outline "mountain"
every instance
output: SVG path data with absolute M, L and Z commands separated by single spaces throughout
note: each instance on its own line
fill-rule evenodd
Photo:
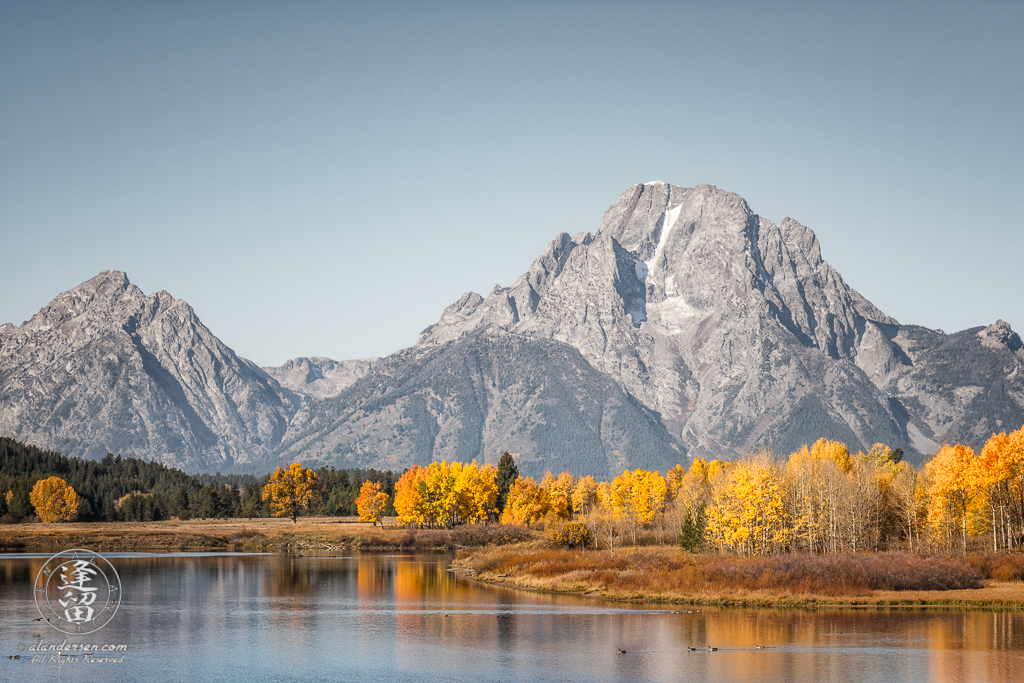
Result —
M 162 291 L 147 297 L 121 272 L 107 271 L 60 295 L 21 326 L 5 325 L 0 340 L 0 434 L 77 457 L 96 458 L 112 452 L 158 460 L 170 465 L 208 471 L 263 461 L 280 441 L 302 400 L 294 393 L 283 389 L 260 368 L 236 355 L 200 322 L 192 307 Z
M 503 450 L 515 451 L 521 473 L 539 476 L 549 469 L 605 477 L 624 468 L 657 467 L 685 460 L 685 450 L 665 430 L 656 414 L 641 404 L 612 379 L 595 369 L 572 346 L 554 341 L 527 338 L 494 329 L 481 329 L 449 343 L 406 349 L 380 361 L 373 372 L 330 401 L 310 402 L 296 417 L 278 456 L 285 460 L 297 459 L 343 467 L 370 467 L 397 470 L 439 458 L 496 463 Z
M 518 280 L 485 295 L 465 293 L 410 348 L 381 359 L 338 361 L 313 356 L 262 369 L 235 354 L 201 323 L 189 305 L 162 292 L 146 297 L 120 272 L 108 271 L 63 294 L 21 326 L 0 325 L 0 434 L 76 456 L 96 457 L 112 451 L 200 471 L 264 470 L 284 461 L 397 470 L 441 458 L 495 462 L 504 449 L 518 453 L 521 472 L 538 475 L 549 469 L 606 477 L 631 467 L 663 469 L 694 456 L 727 457 L 764 448 L 783 454 L 820 437 L 838 439 L 859 450 L 881 440 L 919 462 L 950 440 L 980 446 L 990 433 L 1024 425 L 1024 343 L 1005 321 L 952 334 L 897 322 L 859 294 L 825 260 L 813 231 L 788 217 L 778 225 L 755 214 L 740 196 L 706 185 L 684 188 L 657 182 L 632 186 L 605 214 L 596 233 L 559 234 Z
M 306 394 L 320 398 L 329 398 L 337 395 L 373 370 L 379 359 L 374 358 L 339 361 L 321 357 L 300 357 L 287 361 L 284 365 L 275 367 L 262 367 L 263 371 L 276 380 L 281 386 L 302 394 Z
M 976 444 L 996 428 L 1015 428 L 1024 422 L 1020 340 L 1005 323 L 952 335 L 899 324 L 861 296 L 822 257 L 813 231 L 788 217 L 778 225 L 753 213 L 742 197 L 707 185 L 687 189 L 658 182 L 631 186 L 605 214 L 597 234 L 559 235 L 515 284 L 493 290 L 486 298 L 469 292 L 447 308 L 437 323 L 420 334 L 419 346 L 443 345 L 480 329 L 495 328 L 526 338 L 555 340 L 573 346 L 593 365 L 658 414 L 669 433 L 684 443 L 692 456 L 716 457 L 764 447 L 783 453 L 824 435 L 864 449 L 879 441 L 905 449 L 913 458 L 931 454 L 946 440 L 961 439 Z

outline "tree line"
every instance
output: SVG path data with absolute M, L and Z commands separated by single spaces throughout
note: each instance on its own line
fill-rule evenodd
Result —
M 195 477 L 157 463 L 109 455 L 99 462 L 68 458 L 0 437 L 0 515 L 11 521 L 32 516 L 32 487 L 50 492 L 53 511 L 76 508 L 80 520 L 141 520 L 197 517 L 331 515 L 359 514 L 362 520 L 375 523 L 390 515 L 406 526 L 441 527 L 477 523 L 504 523 L 546 528 L 555 545 L 598 543 L 605 547 L 646 542 L 677 542 L 687 550 L 714 550 L 748 556 L 775 555 L 795 551 L 835 553 L 890 549 L 968 551 L 972 544 L 998 550 L 1018 550 L 1024 542 L 1024 427 L 1014 432 L 993 434 L 979 453 L 961 444 L 946 445 L 920 468 L 903 461 L 901 451 L 878 443 L 866 452 L 851 453 L 843 442 L 821 439 L 781 458 L 766 452 L 739 455 L 733 460 L 694 459 L 686 469 L 679 464 L 665 472 L 629 469 L 608 481 L 548 472 L 540 481 L 519 475 L 513 454 L 503 453 L 498 465 L 441 461 L 408 469 L 395 481 L 392 471 L 307 469 L 297 463 L 261 478 L 245 475 Z M 45 479 L 55 476 L 65 479 L 78 498 Z
M 834 553 L 889 549 L 967 551 L 972 544 L 998 550 L 1018 550 L 1024 542 L 1024 430 L 994 434 L 979 453 L 961 444 L 947 445 L 919 469 L 902 460 L 902 451 L 877 443 L 867 452 L 853 453 L 841 442 L 822 439 L 779 459 L 767 452 L 739 455 L 734 461 L 694 459 L 688 468 L 678 465 L 667 471 L 627 470 L 609 481 L 548 472 L 540 481 L 516 475 L 504 490 L 498 485 L 502 467 L 441 461 L 406 471 L 396 484 L 395 509 L 400 523 L 419 526 L 438 526 L 489 521 L 547 528 L 553 545 L 599 543 L 606 548 L 644 542 L 677 542 L 687 550 L 714 550 L 748 556 L 775 555 L 790 552 Z
M 157 462 L 108 454 L 99 461 L 71 458 L 0 436 L 0 520 L 14 522 L 32 519 L 38 514 L 32 500 L 32 492 L 38 483 L 55 476 L 65 482 L 78 496 L 77 508 L 72 512 L 63 507 L 65 517 L 71 516 L 80 521 L 153 521 L 173 519 L 246 517 L 268 517 L 274 514 L 273 499 L 261 494 L 273 475 L 190 475 Z M 340 469 L 323 467 L 315 470 L 320 487 L 319 494 L 309 512 L 316 515 L 345 516 L 357 514 L 356 499 L 364 481 L 376 482 L 391 500 L 394 493 L 394 473 L 372 469 Z M 394 515 L 389 504 L 384 513 Z

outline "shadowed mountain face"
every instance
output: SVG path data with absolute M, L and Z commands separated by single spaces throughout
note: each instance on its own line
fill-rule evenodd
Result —
M 155 459 L 196 470 L 264 470 L 286 460 L 398 470 L 440 458 L 494 462 L 503 450 L 520 453 L 520 469 L 529 475 L 564 469 L 604 477 L 635 467 L 663 469 L 692 456 L 725 457 L 764 447 L 781 454 L 824 436 L 864 449 L 879 441 L 904 450 L 913 461 L 932 454 L 947 440 L 979 446 L 992 432 L 1024 425 L 1024 344 L 1005 322 L 952 334 L 901 325 L 864 299 L 822 258 L 814 232 L 787 217 L 779 226 L 754 214 L 741 197 L 704 185 L 692 189 L 652 183 L 631 187 L 606 213 L 597 233 L 560 234 L 517 282 L 483 296 L 467 292 L 413 346 L 387 358 L 338 362 L 323 358 L 298 358 L 276 368 L 261 369 L 237 356 L 202 325 L 188 305 L 163 292 L 146 297 L 119 272 L 106 272 L 61 295 L 21 327 L 0 325 L 0 433 L 72 455 L 98 457 L 109 451 Z

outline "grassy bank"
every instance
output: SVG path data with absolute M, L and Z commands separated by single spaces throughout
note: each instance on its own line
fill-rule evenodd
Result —
M 349 518 L 300 518 L 296 524 L 287 519 L 241 519 L 111 523 L 15 524 L 0 526 L 0 552 L 47 551 L 77 547 L 100 551 L 219 551 L 286 552 L 335 551 L 349 549 L 449 549 L 524 542 L 540 535 L 523 527 L 466 525 L 452 530 L 432 529 L 404 529 L 389 525 L 383 529 Z
M 751 559 L 706 555 L 697 556 L 681 553 L 677 548 L 664 546 L 604 551 L 576 551 L 523 547 L 490 548 L 460 552 L 455 567 L 465 576 L 489 583 L 547 592 L 572 593 L 614 600 L 704 605 L 781 606 L 816 605 L 958 605 L 994 607 L 1024 607 L 1024 582 L 993 580 L 967 561 L 896 553 L 848 555 L 790 555 L 773 558 Z

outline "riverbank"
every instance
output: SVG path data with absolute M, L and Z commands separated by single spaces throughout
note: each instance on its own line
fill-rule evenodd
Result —
M 98 551 L 209 551 L 288 552 L 298 553 L 355 549 L 374 550 L 407 549 L 450 549 L 516 543 L 540 538 L 540 534 L 521 527 L 493 525 L 467 525 L 453 529 L 407 529 L 394 526 L 393 520 L 386 520 L 385 529 L 359 522 L 357 517 L 313 517 L 300 519 L 295 523 L 288 519 L 277 518 L 107 523 L 17 524 L 0 526 L 0 552 L 54 551 L 70 548 L 82 548 Z
M 580 595 L 610 601 L 660 603 L 684 606 L 835 606 L 1024 608 L 1024 581 L 996 581 L 982 575 L 966 563 L 957 559 L 926 558 L 901 554 L 866 554 L 850 556 L 800 556 L 762 560 L 686 555 L 671 547 L 629 548 L 610 553 L 603 551 L 575 551 L 509 547 L 462 551 L 452 567 L 463 577 L 484 583 L 539 592 Z M 888 575 L 878 575 L 880 566 Z

